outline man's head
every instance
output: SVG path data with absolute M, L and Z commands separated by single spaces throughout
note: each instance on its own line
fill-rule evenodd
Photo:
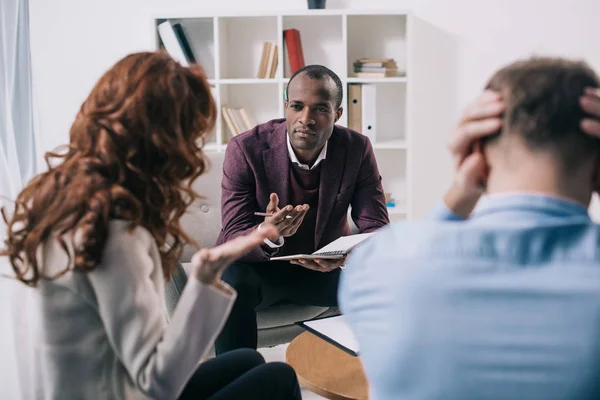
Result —
M 287 128 L 291 143 L 295 150 L 309 153 L 318 152 L 332 134 L 334 125 L 342 115 L 343 110 L 341 106 L 343 91 L 341 80 L 334 72 L 321 65 L 309 65 L 297 71 L 290 79 L 287 86 L 285 107 Z
M 537 171 L 540 175 L 553 172 L 564 184 L 568 180 L 581 180 L 581 184 L 592 187 L 600 141 L 583 133 L 579 126 L 583 113 L 579 101 L 586 87 L 599 87 L 598 76 L 585 63 L 552 58 L 534 58 L 510 64 L 494 74 L 486 87 L 500 93 L 506 108 L 504 112 L 502 130 L 496 135 L 484 141 L 485 155 L 491 169 L 490 180 L 496 168 L 497 175 L 506 179 L 517 180 L 526 173 L 533 174 Z M 520 189 L 528 189 L 521 184 Z

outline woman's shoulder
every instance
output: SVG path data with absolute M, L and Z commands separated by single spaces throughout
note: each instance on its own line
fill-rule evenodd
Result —
M 149 256 L 155 261 L 160 258 L 158 246 L 152 234 L 145 228 L 141 226 L 135 226 L 129 221 L 116 219 L 109 222 L 106 243 L 103 251 L 104 255 L 102 259 L 111 258 L 106 256 L 112 255 L 117 257 L 122 254 Z
M 133 243 L 149 248 L 156 243 L 150 232 L 145 228 L 141 226 L 136 226 L 129 221 L 118 219 L 114 219 L 109 222 L 108 227 L 107 248 L 109 245 L 121 247 L 133 244 Z
M 116 273 L 120 275 L 126 275 L 137 276 L 141 274 L 145 275 L 151 271 L 162 268 L 158 246 L 154 238 L 146 228 L 139 226 L 134 226 L 130 221 L 120 220 L 110 220 L 108 227 L 107 237 L 100 262 L 95 270 L 96 274 L 111 273 Z

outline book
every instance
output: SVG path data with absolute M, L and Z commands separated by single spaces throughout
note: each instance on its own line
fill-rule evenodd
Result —
M 363 241 L 369 238 L 374 232 L 371 233 L 359 234 L 347 236 L 343 236 L 334 241 L 322 248 L 309 255 L 307 254 L 298 254 L 286 256 L 275 257 L 271 257 L 270 260 L 283 260 L 306 259 L 343 259 L 355 247 Z
M 185 54 L 182 44 L 181 44 L 172 24 L 171 21 L 166 21 L 158 25 L 158 31 L 160 39 L 164 47 L 171 57 L 185 67 L 189 67 L 189 63 Z
M 293 75 L 298 69 L 303 68 L 305 64 L 302 47 L 300 33 L 297 29 L 287 29 L 283 31 L 284 37 L 285 45 L 287 52 L 290 69 L 290 75 Z
M 240 108 L 239 111 L 246 128 L 246 130 L 250 130 L 256 126 L 257 125 L 255 121 L 246 110 L 245 108 Z
M 239 134 L 246 131 L 244 122 L 239 113 L 237 108 L 230 108 L 230 113 L 232 116 L 234 124 L 236 128 L 237 134 Z
M 362 62 L 358 61 L 353 64 L 355 68 L 358 67 L 363 67 L 369 68 L 374 67 L 378 68 L 383 67 L 396 67 L 396 63 L 374 62 Z
M 173 25 L 173 28 L 181 46 L 188 62 L 189 63 L 196 63 L 196 58 L 195 56 L 181 24 L 177 23 Z
M 355 72 L 353 77 L 362 78 L 380 78 L 393 77 L 400 76 L 395 72 Z
M 395 60 L 393 59 L 373 58 L 362 58 L 358 60 L 358 62 L 365 63 L 395 63 Z
M 270 52 L 270 48 L 272 44 L 269 42 L 264 42 L 263 45 L 261 60 L 257 77 L 258 79 L 266 78 L 266 73 L 268 61 L 268 59 Z
M 397 69 L 396 68 L 376 67 L 357 67 L 353 70 L 356 72 L 382 72 L 390 74 L 391 73 L 396 73 Z
M 223 105 L 222 110 L 223 117 L 228 128 L 231 134 L 231 136 L 233 136 L 237 135 L 237 132 L 235 126 L 234 126 L 232 118 L 229 112 L 229 108 Z
M 279 46 L 275 45 L 274 59 L 273 66 L 271 73 L 270 78 L 274 78 L 275 77 L 278 65 L 279 58 L 278 47 Z
M 278 56 L 277 51 L 278 46 L 275 44 L 271 44 L 268 58 L 268 62 L 265 75 L 265 78 L 272 78 L 276 75 L 275 74 L 277 63 Z

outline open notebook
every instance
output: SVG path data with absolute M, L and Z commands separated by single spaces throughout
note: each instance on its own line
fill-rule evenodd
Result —
M 364 234 L 360 234 L 348 236 L 343 236 L 311 254 L 300 254 L 276 257 L 269 258 L 271 260 L 281 260 L 304 259 L 339 259 L 343 258 L 356 246 L 374 233 L 366 233 Z

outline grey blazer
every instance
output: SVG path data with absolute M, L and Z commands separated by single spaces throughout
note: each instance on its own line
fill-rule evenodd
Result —
M 71 272 L 53 281 L 43 281 L 36 293 L 37 312 L 41 321 L 39 353 L 42 363 L 44 399 L 173 399 L 177 397 L 222 328 L 236 297 L 235 291 L 228 287 L 221 289 L 204 285 L 195 279 L 188 281 L 170 322 L 166 312 L 163 277 L 158 247 L 148 231 L 139 227 L 129 233 L 126 221 L 112 221 L 109 227 L 109 236 L 101 263 L 90 273 Z M 50 240 L 42 248 L 39 255 L 45 273 L 53 274 L 66 265 L 67 256 L 55 240 Z

